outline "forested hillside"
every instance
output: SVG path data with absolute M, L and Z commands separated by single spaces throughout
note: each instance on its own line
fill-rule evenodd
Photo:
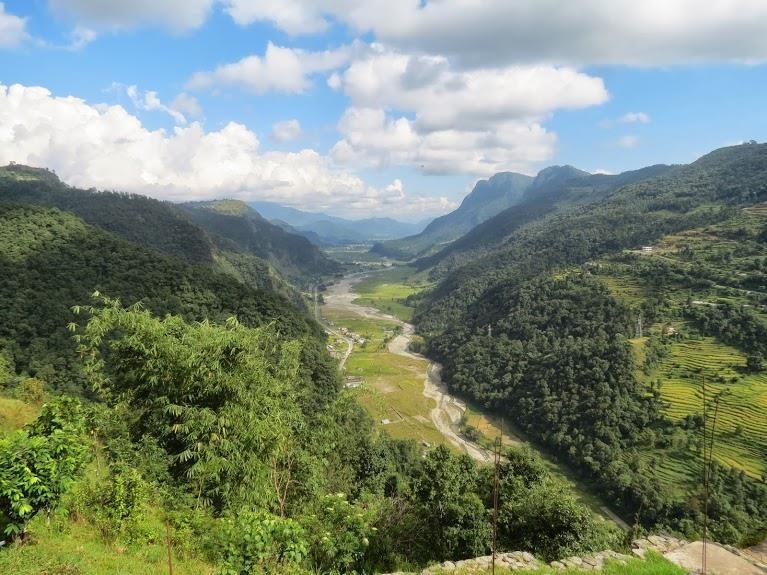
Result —
M 46 170 L 19 165 L 11 165 L 0 168 L 0 201 L 8 203 L 20 203 L 52 207 L 72 213 L 91 225 L 101 228 L 128 241 L 180 258 L 190 263 L 214 264 L 214 248 L 206 234 L 185 215 L 171 204 L 140 195 L 77 189 L 64 184 L 52 173 Z
M 246 203 L 234 200 L 216 200 L 214 201 L 188 203 L 179 205 L 190 217 L 196 223 L 213 237 L 217 247 L 222 251 L 230 254 L 230 259 L 236 259 L 238 255 L 254 255 L 270 263 L 285 277 L 292 281 L 304 286 L 312 285 L 322 278 L 340 272 L 340 265 L 326 256 L 306 238 L 289 232 L 265 219 Z
M 432 291 L 420 297 L 416 321 L 434 356 L 445 362 L 445 378 L 451 389 L 508 417 L 533 439 L 548 447 L 601 485 L 604 492 L 630 516 L 636 515 L 647 525 L 665 525 L 695 533 L 701 508 L 700 462 L 702 438 L 714 433 L 711 420 L 702 428 L 702 378 L 708 378 L 707 406 L 713 411 L 715 394 L 729 386 L 730 401 L 716 436 L 724 447 L 715 453 L 711 474 L 716 505 L 711 526 L 719 539 L 742 542 L 758 536 L 767 526 L 767 487 L 764 483 L 764 438 L 758 411 L 745 407 L 749 402 L 764 406 L 767 396 L 761 376 L 765 317 L 764 265 L 767 246 L 758 204 L 767 200 L 767 145 L 749 144 L 717 150 L 692 164 L 662 171 L 661 175 L 625 185 L 608 186 L 569 184 L 563 190 L 585 189 L 599 199 L 563 208 L 531 205 L 527 214 L 511 210 L 471 232 L 438 257 L 421 263 L 436 264 L 432 277 L 443 278 Z M 716 342 L 717 355 L 733 358 L 717 369 L 691 359 L 704 341 Z M 733 428 L 736 414 L 741 413 L 741 428 Z M 669 243 L 674 249 L 658 249 Z
M 452 212 L 435 219 L 421 233 L 400 239 L 383 242 L 374 246 L 373 251 L 382 255 L 405 259 L 411 259 L 437 249 L 440 245 L 453 241 L 473 228 L 498 213 L 518 203 L 533 181 L 532 177 L 512 172 L 503 172 L 496 174 L 487 180 L 478 181 L 471 193 L 465 197 L 460 206 Z
M 68 186 L 47 170 L 18 165 L 0 167 L 0 202 L 19 203 L 57 208 L 74 214 L 88 223 L 131 242 L 183 260 L 189 263 L 206 265 L 217 271 L 223 272 L 255 287 L 278 291 L 298 302 L 298 295 L 286 282 L 302 286 L 337 272 L 339 267 L 301 237 L 283 230 L 267 222 L 243 203 L 216 203 L 198 204 L 196 210 L 135 194 L 78 189 Z
M 91 293 L 97 290 L 128 304 L 139 302 L 157 314 L 174 313 L 191 320 L 209 319 L 219 322 L 235 314 L 245 325 L 258 325 L 275 321 L 284 333 L 292 335 L 319 335 L 319 328 L 305 316 L 305 312 L 272 291 L 250 287 L 225 274 L 215 272 L 206 266 L 194 266 L 118 238 L 86 223 L 70 214 L 53 209 L 0 204 L 0 296 L 3 302 L 0 324 L 0 340 L 5 351 L 12 358 L 16 371 L 37 377 L 57 388 L 82 386 L 79 364 L 67 326 L 73 319 L 71 306 L 87 304 Z
M 519 229 L 562 211 L 581 205 L 598 202 L 620 187 L 660 175 L 671 169 L 670 166 L 658 165 L 614 175 L 595 174 L 591 175 L 568 166 L 547 168 L 541 171 L 516 205 L 501 212 L 473 229 L 432 256 L 423 258 L 417 263 L 421 267 L 434 267 L 433 275 L 442 275 L 463 263 L 484 255 L 501 244 Z
M 214 268 L 233 253 L 254 251 L 251 214 L 222 217 L 240 204 L 225 202 L 189 210 L 222 233 L 212 233 L 214 266 L 206 261 L 193 264 L 161 247 L 129 242 L 109 219 L 110 210 L 128 223 L 142 212 L 130 196 L 96 193 L 98 209 L 74 203 L 65 210 L 25 202 L 0 202 L 0 503 L 0 528 L 5 544 L 0 557 L 0 572 L 37 574 L 41 565 L 53 572 L 162 572 L 170 561 L 180 573 L 344 573 L 389 571 L 486 554 L 493 539 L 489 521 L 494 481 L 489 469 L 444 447 L 429 449 L 412 441 L 396 441 L 376 429 L 361 407 L 341 387 L 336 362 L 327 354 L 325 335 L 304 309 L 269 289 L 258 289 Z M 526 549 L 547 560 L 621 545 L 620 532 L 585 508 L 533 453 L 509 449 L 499 470 L 498 550 Z M 43 186 L 61 186 L 50 173 L 20 170 L 5 187 L 38 190 L 38 203 L 64 201 Z M 146 202 L 158 214 L 154 224 L 169 223 L 178 215 L 163 203 Z M 91 215 L 93 224 L 75 215 L 75 209 Z M 87 205 L 91 192 L 73 194 Z M 200 229 L 188 222 L 194 239 Z M 183 250 L 183 234 L 173 249 Z

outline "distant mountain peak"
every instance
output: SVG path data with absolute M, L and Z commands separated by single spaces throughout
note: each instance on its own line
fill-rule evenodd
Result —
M 317 212 L 307 212 L 271 202 L 256 201 L 249 204 L 269 220 L 278 220 L 290 226 L 296 233 L 309 234 L 313 241 L 329 244 L 377 241 L 392 238 L 404 237 L 421 231 L 427 223 L 413 223 L 403 222 L 387 217 L 374 217 L 358 220 L 354 220 Z
M 414 236 L 378 244 L 374 247 L 374 251 L 386 255 L 404 258 L 410 258 L 420 255 L 445 243 L 456 239 L 476 226 L 519 202 L 533 181 L 533 177 L 513 172 L 500 172 L 487 179 L 478 180 L 472 191 L 463 200 L 457 209 L 432 221 L 422 232 Z
M 543 169 L 539 172 L 532 183 L 532 187 L 537 187 L 555 181 L 563 181 L 576 178 L 587 177 L 591 175 L 590 173 L 579 169 L 571 165 L 554 165 Z

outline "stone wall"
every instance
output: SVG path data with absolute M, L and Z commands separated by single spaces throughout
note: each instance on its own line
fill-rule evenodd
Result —
M 606 561 L 624 561 L 630 559 L 629 555 L 621 554 L 611 550 L 607 550 L 587 555 L 570 557 L 551 562 L 549 566 L 558 570 L 564 570 L 570 568 L 576 568 L 587 571 L 599 571 Z M 456 561 L 446 561 L 442 563 L 433 565 L 421 571 L 421 575 L 435 575 L 441 573 L 451 573 L 457 571 L 464 573 L 488 573 L 492 563 L 492 556 L 488 555 L 471 559 Z M 660 535 L 652 535 L 633 542 L 631 547 L 634 554 L 641 557 L 649 550 L 662 554 L 678 549 L 687 544 L 687 542 L 670 536 Z M 513 552 L 497 553 L 496 558 L 496 566 L 508 570 L 533 570 L 547 565 L 529 553 L 517 551 Z M 408 575 L 401 572 L 387 575 Z

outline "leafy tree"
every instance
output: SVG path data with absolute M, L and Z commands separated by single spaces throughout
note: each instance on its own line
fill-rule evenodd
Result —
M 15 379 L 15 368 L 12 355 L 4 349 L 0 347 L 0 387 L 8 387 Z
M 760 352 L 755 352 L 747 356 L 746 366 L 749 371 L 756 372 L 761 372 L 764 368 L 764 357 Z
M 418 513 L 422 517 L 425 552 L 427 557 L 456 559 L 479 555 L 488 549 L 491 536 L 489 516 L 478 494 L 478 470 L 473 461 L 466 455 L 454 456 L 447 447 L 439 446 L 426 455 L 413 480 L 413 496 L 418 506 Z
M 232 318 L 223 327 L 206 322 L 188 324 L 175 315 L 157 319 L 138 305 L 125 309 L 116 301 L 98 296 L 102 306 L 85 308 L 90 318 L 82 330 L 73 325 L 81 354 L 86 357 L 85 367 L 94 387 L 112 401 L 124 401 L 135 411 L 134 436 L 153 435 L 170 456 L 174 475 L 189 484 L 201 499 L 221 508 L 226 504 L 247 504 L 275 508 L 283 492 L 272 482 L 272 473 L 286 453 L 285 445 L 300 446 L 304 423 L 298 400 L 300 393 L 297 383 L 301 341 L 282 341 L 273 328 L 248 329 Z
M 0 523 L 4 534 L 17 538 L 24 535 L 27 522 L 41 511 L 51 509 L 78 474 L 86 460 L 88 450 L 86 441 L 83 437 L 85 422 L 81 406 L 77 400 L 64 397 L 43 406 L 41 413 L 37 419 L 25 429 L 0 440 Z
M 504 539 L 503 544 L 509 549 L 532 549 L 546 560 L 551 560 L 613 547 L 619 543 L 620 537 L 618 530 L 595 518 L 594 514 L 554 482 L 534 486 L 521 499 L 504 501 L 500 514 L 499 522 Z
M 366 551 L 375 532 L 371 525 L 373 514 L 370 509 L 366 509 L 359 505 L 349 502 L 344 493 L 326 494 L 318 503 L 314 513 L 305 517 L 303 521 L 310 536 L 310 559 L 315 570 L 322 572 L 336 571 L 342 573 L 357 573 L 362 566 Z

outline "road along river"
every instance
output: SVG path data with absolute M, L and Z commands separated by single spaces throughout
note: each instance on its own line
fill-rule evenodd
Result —
M 457 433 L 456 429 L 466 409 L 465 403 L 449 394 L 441 378 L 441 365 L 430 361 L 422 355 L 411 352 L 408 348 L 414 333 L 414 326 L 374 308 L 353 303 L 359 296 L 352 291 L 353 286 L 368 275 L 363 273 L 347 276 L 329 288 L 324 294 L 324 307 L 355 314 L 368 319 L 377 319 L 398 324 L 402 331 L 387 344 L 389 353 L 420 360 L 424 367 L 424 380 L 423 395 L 433 401 L 435 405 L 430 412 L 431 421 L 443 436 L 454 446 L 476 460 L 482 462 L 492 462 L 492 452 L 477 444 L 466 439 Z M 342 359 L 343 364 L 352 352 L 354 343 L 351 339 L 343 336 L 334 329 L 327 329 L 346 341 L 348 348 Z

